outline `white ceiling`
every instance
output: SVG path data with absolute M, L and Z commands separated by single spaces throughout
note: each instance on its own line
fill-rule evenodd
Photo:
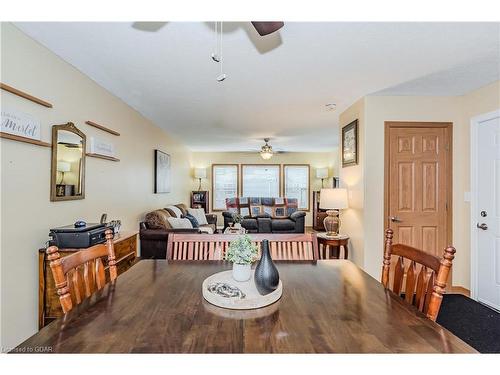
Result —
M 337 144 L 338 115 L 356 100 L 368 94 L 401 95 L 459 95 L 499 79 L 500 23 L 287 23 L 278 33 L 260 38 L 249 23 L 224 23 L 223 55 L 226 80 L 220 83 L 215 80 L 219 67 L 209 58 L 215 47 L 213 23 L 15 23 L 19 28 L 73 65 L 195 151 L 236 151 L 257 150 L 263 143 L 262 138 L 270 136 L 274 149 L 290 151 L 328 151 Z M 337 111 L 327 111 L 326 103 L 337 103 Z

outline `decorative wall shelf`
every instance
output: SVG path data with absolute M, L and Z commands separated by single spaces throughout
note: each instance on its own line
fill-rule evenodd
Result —
M 4 83 L 0 83 L 0 88 L 13 94 L 21 97 L 48 108 L 52 108 L 54 106 L 50 103 L 45 101 L 13 87 L 5 84 Z
M 104 155 L 97 154 L 93 153 L 86 153 L 86 156 L 98 158 L 111 161 L 118 162 L 121 160 L 117 158 Z
M 88 120 L 87 122 L 86 120 L 86 124 L 92 126 L 101 130 L 107 132 L 116 136 L 120 136 L 120 133 L 119 133 L 104 126 L 96 123 L 92 121 Z
M 46 142 L 41 141 L 28 138 L 20 136 L 14 135 L 8 133 L 0 132 L 0 138 L 8 139 L 20 142 L 32 144 L 44 147 L 51 147 L 51 144 Z

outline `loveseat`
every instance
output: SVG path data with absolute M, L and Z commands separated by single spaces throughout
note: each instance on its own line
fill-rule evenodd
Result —
M 237 198 L 226 198 L 226 211 L 223 212 L 224 224 L 224 230 L 232 222 L 234 222 L 234 215 L 239 214 L 242 218 L 241 225 L 250 233 L 304 233 L 305 229 L 305 217 L 306 213 L 298 210 L 298 202 L 296 198 L 276 198 L 254 197 L 241 197 Z
M 169 233 L 216 233 L 217 217 L 215 214 L 205 214 L 206 220 L 208 224 L 202 225 L 198 228 L 173 228 L 169 222 L 168 218 L 178 218 L 187 214 L 189 209 L 183 204 L 174 205 L 178 210 L 172 208 L 172 206 L 147 213 L 144 221 L 140 223 L 140 229 L 139 234 L 141 245 L 141 258 L 146 259 L 166 259 L 166 253 L 168 237 Z

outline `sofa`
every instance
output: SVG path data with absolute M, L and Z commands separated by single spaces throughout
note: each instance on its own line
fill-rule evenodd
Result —
M 181 217 L 187 214 L 187 207 L 183 204 L 178 204 L 173 206 L 179 209 L 175 211 L 171 206 L 153 211 L 146 214 L 144 222 L 140 222 L 139 235 L 141 247 L 141 258 L 146 259 L 166 259 L 166 255 L 168 236 L 171 233 L 215 233 L 217 224 L 217 215 L 213 214 L 205 214 L 208 224 L 202 225 L 198 228 L 173 228 L 167 219 L 171 217 L 178 218 L 180 210 Z
M 276 198 L 254 197 L 241 197 L 237 198 L 226 198 L 226 210 L 222 213 L 224 220 L 224 230 L 234 220 L 233 215 L 238 214 L 242 216 L 241 225 L 250 233 L 305 233 L 305 217 L 306 213 L 298 210 L 298 202 L 296 198 Z

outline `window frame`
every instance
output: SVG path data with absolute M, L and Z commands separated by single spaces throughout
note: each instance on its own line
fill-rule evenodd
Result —
M 311 208 L 311 169 L 310 164 L 283 164 L 283 192 L 282 196 L 286 198 L 286 167 L 307 167 L 307 177 L 308 175 L 307 184 L 307 190 L 308 188 L 307 197 L 307 208 L 298 207 L 298 210 L 302 211 L 309 212 Z
M 211 167 L 211 182 L 212 182 L 211 207 L 213 212 L 219 212 L 226 211 L 226 207 L 222 208 L 215 208 L 215 197 L 216 193 L 215 186 L 215 175 L 214 170 L 218 167 L 236 167 L 236 197 L 239 197 L 240 193 L 240 165 L 236 163 L 214 163 Z
M 278 191 L 279 197 L 283 197 L 282 192 L 282 171 L 281 164 L 241 164 L 240 169 L 241 167 L 241 196 L 245 196 L 244 193 L 244 168 L 247 167 L 277 167 L 279 172 Z

